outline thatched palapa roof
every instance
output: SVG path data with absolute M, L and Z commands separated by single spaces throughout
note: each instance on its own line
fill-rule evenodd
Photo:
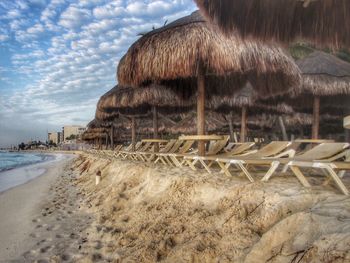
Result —
M 298 38 L 304 38 L 322 46 L 326 45 L 336 47 L 341 46 L 349 48 L 350 44 L 350 0 L 195 0 L 198 6 L 205 16 L 219 26 L 225 33 L 239 32 L 244 36 L 252 36 L 260 39 L 269 40 L 273 39 L 289 43 Z
M 302 87 L 300 91 L 304 93 L 312 94 L 316 96 L 341 95 L 350 95 L 350 63 L 344 61 L 330 54 L 323 52 L 319 51 L 315 51 L 306 57 L 301 59 L 296 62 L 300 69 L 302 73 Z
M 197 129 L 197 122 L 196 113 L 194 112 L 189 112 L 182 120 L 175 125 L 170 128 L 171 133 L 178 134 L 192 134 L 196 133 Z M 207 114 L 205 120 L 206 124 L 205 122 L 206 131 L 207 133 L 216 131 L 218 130 L 227 124 L 227 123 L 223 115 L 213 112 L 207 112 Z
M 145 115 L 151 110 L 152 106 L 156 106 L 158 111 L 163 112 L 177 112 L 185 110 L 194 105 L 194 102 L 183 98 L 170 89 L 160 85 L 149 85 L 141 89 L 128 87 L 128 86 L 117 85 L 101 97 L 97 105 L 98 110 L 106 113 L 117 112 L 128 115 Z
M 294 112 L 292 107 L 282 102 L 277 102 L 273 100 L 269 100 L 261 101 L 257 93 L 253 88 L 250 82 L 247 82 L 242 89 L 230 96 L 227 95 L 221 96 L 212 95 L 206 106 L 212 110 L 227 114 L 232 111 L 236 111 L 244 107 L 249 109 L 249 114 L 253 114 L 272 113 L 277 113 L 290 114 Z
M 141 86 L 151 83 L 157 83 L 172 87 L 181 93 L 193 94 L 198 89 L 196 80 L 199 64 L 204 68 L 206 79 L 206 88 L 210 94 L 227 92 L 232 93 L 237 87 L 241 87 L 247 78 L 252 81 L 256 90 L 264 96 L 283 92 L 299 82 L 299 71 L 292 59 L 278 47 L 273 45 L 268 46 L 257 42 L 249 41 L 244 41 L 236 35 L 226 37 L 214 26 L 206 22 L 197 11 L 190 15 L 182 18 L 161 28 L 152 31 L 144 35 L 131 46 L 126 54 L 120 61 L 117 72 L 119 83 L 124 85 Z
M 233 108 L 239 108 L 252 106 L 257 98 L 258 98 L 258 94 L 257 93 L 253 88 L 250 82 L 248 80 L 244 86 L 244 87 L 236 92 L 232 95 L 225 95 L 221 96 L 215 95 L 211 96 L 209 100 L 208 101 L 208 107 L 217 110 L 224 108 L 232 109 Z

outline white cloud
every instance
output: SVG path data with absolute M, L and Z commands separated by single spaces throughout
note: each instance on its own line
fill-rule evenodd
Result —
M 44 32 L 44 26 L 43 28 L 42 24 L 35 24 L 35 25 L 27 29 L 27 33 L 34 35 L 36 35 L 40 33 Z
M 106 4 L 108 5 L 100 6 L 99 6 L 93 9 L 93 14 L 95 18 L 99 19 L 110 18 L 114 18 L 121 15 L 125 12 L 125 9 L 121 6 L 115 6 L 115 4 Z
M 66 28 L 71 29 L 75 29 L 79 27 L 85 23 L 86 21 L 90 19 L 91 15 L 91 11 L 87 9 L 81 8 L 71 5 L 61 14 L 59 24 L 60 25 Z
M 21 120 L 30 119 L 38 132 L 46 127 L 59 127 L 67 123 L 85 124 L 93 118 L 96 104 L 99 97 L 116 84 L 116 64 L 134 41 L 139 38 L 138 33 L 150 31 L 153 26 L 158 27 L 162 26 L 165 20 L 171 21 L 181 16 L 189 14 L 195 7 L 192 0 L 136 1 L 105 0 L 80 1 L 76 0 L 47 0 L 44 6 L 37 1 L 36 14 L 27 15 L 31 9 L 30 5 L 24 12 L 17 12 L 20 16 L 10 22 L 6 20 L 7 27 L 5 32 L 0 31 L 0 40 L 2 35 L 14 36 L 18 43 L 11 47 L 7 41 L 3 43 L 11 50 L 11 65 L 0 70 L 2 79 L 14 83 L 17 90 L 6 90 L 5 95 L 0 96 L 0 112 L 1 124 L 0 131 L 12 131 L 12 126 L 19 130 L 20 124 L 14 124 L 15 120 Z M 31 130 L 23 126 L 23 132 L 31 136 L 35 129 Z M 25 10 L 16 5 L 7 10 Z M 3 120 L 3 115 L 7 116 L 5 128 Z M 19 138 L 23 138 L 18 133 L 12 132 Z M 4 87 L 0 81 L 0 89 Z
M 0 42 L 5 41 L 10 37 L 8 35 L 0 34 Z

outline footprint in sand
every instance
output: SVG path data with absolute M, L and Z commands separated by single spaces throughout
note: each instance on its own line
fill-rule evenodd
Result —
M 60 256 L 61 260 L 64 261 L 69 261 L 71 257 L 69 256 L 71 255 L 65 254 L 64 254 Z
M 44 239 L 36 243 L 37 246 L 39 246 L 47 241 L 45 240 L 47 239 Z
M 29 236 L 33 238 L 35 238 L 39 237 L 39 235 L 35 233 L 31 233 Z
M 52 246 L 46 246 L 40 249 L 40 253 L 45 253 L 52 249 Z
M 38 251 L 36 250 L 29 250 L 31 251 L 26 251 L 26 252 L 22 254 L 24 258 L 27 258 L 38 255 Z
M 102 248 L 103 246 L 101 241 L 96 241 L 96 244 L 94 248 L 98 250 Z

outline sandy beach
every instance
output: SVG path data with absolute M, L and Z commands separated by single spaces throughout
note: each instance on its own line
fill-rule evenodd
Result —
M 305 189 L 291 176 L 278 176 L 268 183 L 256 182 L 251 184 L 243 177 L 228 178 L 219 173 L 210 175 L 185 168 L 170 168 L 165 166 L 136 162 L 115 160 L 84 154 L 73 159 L 69 158 L 57 164 L 50 164 L 45 174 L 26 184 L 10 190 L 0 195 L 0 216 L 1 228 L 0 256 L 3 262 L 189 262 L 350 262 L 350 198 L 340 194 L 334 185 L 322 186 L 322 176 L 313 176 L 311 182 L 317 185 L 311 189 Z M 99 185 L 95 185 L 96 171 L 101 171 L 102 179 Z M 344 183 L 350 185 L 348 177 Z
M 15 187 L 0 193 L 0 262 L 8 262 L 13 260 L 24 261 L 23 255 L 28 249 L 32 248 L 37 241 L 36 237 L 38 237 L 36 229 L 41 219 L 37 219 L 40 214 L 42 216 L 46 213 L 42 211 L 42 207 L 49 197 L 54 195 L 53 186 L 60 176 L 64 175 L 64 167 L 75 157 L 72 155 L 57 155 L 56 160 L 19 168 L 18 170 L 7 171 L 7 173 L 17 173 L 35 171 L 40 171 L 41 175 L 24 184 Z

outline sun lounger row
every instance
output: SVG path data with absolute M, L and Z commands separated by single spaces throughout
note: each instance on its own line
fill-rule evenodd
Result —
M 328 177 L 328 181 L 333 180 L 338 187 L 345 195 L 349 195 L 349 191 L 344 184 L 341 179 L 345 171 L 350 170 L 350 151 L 348 143 L 338 143 L 332 142 L 320 143 L 310 149 L 305 151 L 301 151 L 297 149 L 298 143 L 286 141 L 274 141 L 256 150 L 255 142 L 237 143 L 228 143 L 229 136 L 223 136 L 222 140 L 213 141 L 208 143 L 208 148 L 205 156 L 199 156 L 196 149 L 194 147 L 195 141 L 191 140 L 170 140 L 156 152 L 155 152 L 151 142 L 138 142 L 135 146 L 135 151 L 132 151 L 132 146 L 130 145 L 124 149 L 118 145 L 114 151 L 95 151 L 108 157 L 134 160 L 147 162 L 162 163 L 166 165 L 178 167 L 187 166 L 194 170 L 204 168 L 210 175 L 213 171 L 213 168 L 216 164 L 223 173 L 228 176 L 233 176 L 231 169 L 234 168 L 245 175 L 249 181 L 254 182 L 253 170 L 258 167 L 266 167 L 262 181 L 268 181 L 275 173 L 278 169 L 283 167 L 283 171 L 287 171 L 288 167 L 304 187 L 310 187 L 310 184 L 301 169 L 308 168 L 318 169 Z

